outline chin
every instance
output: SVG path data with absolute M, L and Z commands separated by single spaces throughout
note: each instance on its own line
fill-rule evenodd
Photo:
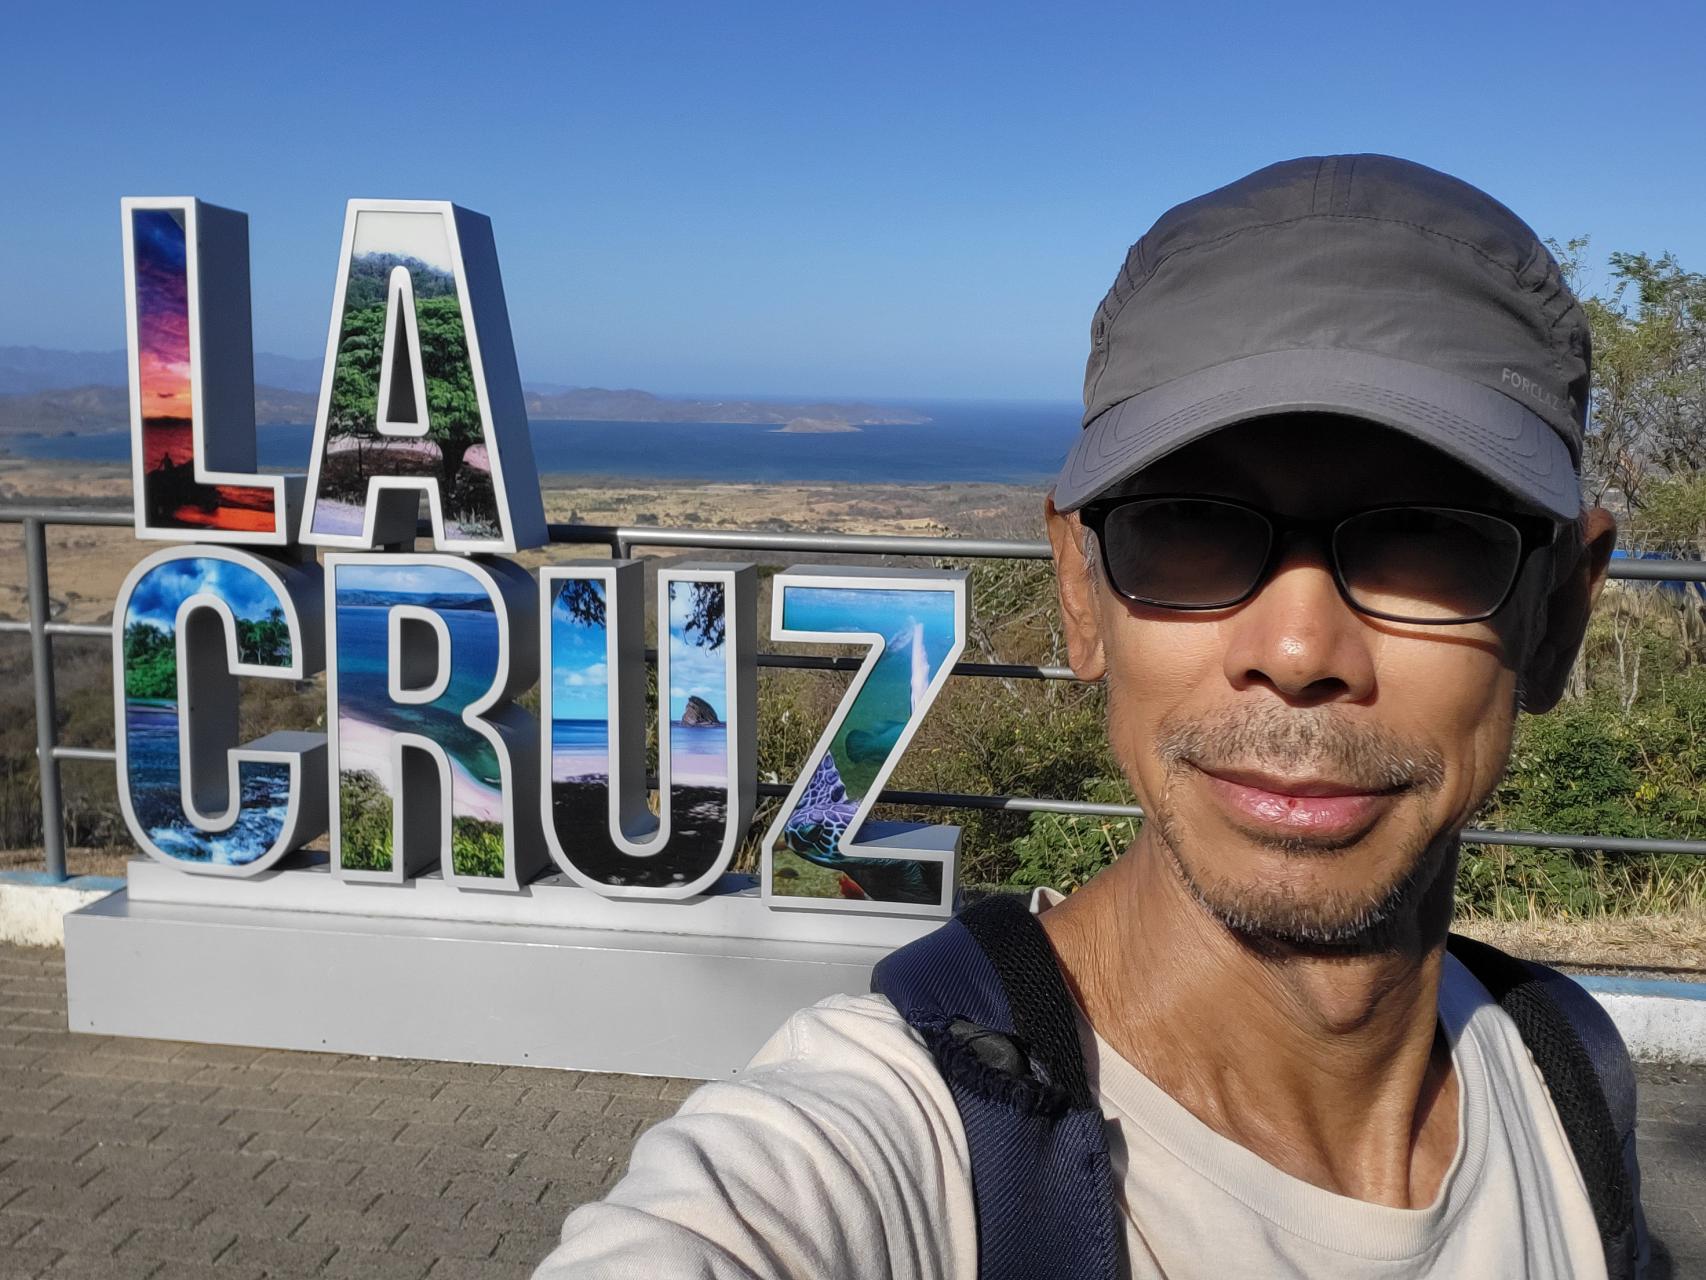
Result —
M 1437 913 L 1437 902 L 1444 863 L 1455 867 L 1455 843 L 1429 839 L 1425 832 L 1389 819 L 1358 831 L 1329 833 L 1250 831 L 1220 823 L 1194 824 L 1162 823 L 1162 839 L 1175 869 L 1199 904 L 1224 926 L 1248 941 L 1299 947 L 1355 951 L 1386 950 Z

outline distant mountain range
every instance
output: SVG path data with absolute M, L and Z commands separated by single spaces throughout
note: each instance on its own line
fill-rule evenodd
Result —
M 587 387 L 552 389 L 530 388 L 525 399 L 530 419 L 656 422 L 702 422 L 792 425 L 809 424 L 839 424 L 843 428 L 883 424 L 920 424 L 930 422 L 929 416 L 911 410 L 850 402 L 789 402 L 762 400 L 708 400 L 665 398 L 642 390 Z M 835 429 L 832 425 L 815 429 Z
M 36 347 L 0 346 L 0 395 L 17 395 L 95 386 L 127 386 L 127 353 L 122 350 L 93 352 L 56 350 Z M 255 359 L 257 383 L 290 391 L 318 394 L 321 379 L 322 361 L 257 352 Z
M 96 434 L 127 430 L 129 422 L 129 392 L 126 386 L 95 385 L 0 396 L 0 436 L 30 434 L 49 436 Z M 257 422 L 268 423 L 313 423 L 317 396 L 273 387 L 256 387 Z
M 126 430 L 129 419 L 127 355 L 123 351 L 79 352 L 17 346 L 0 348 L 0 436 L 30 433 L 43 435 L 86 434 Z M 738 423 L 771 424 L 790 431 L 848 431 L 867 425 L 928 423 L 928 415 L 908 409 L 853 402 L 799 402 L 775 400 L 709 400 L 663 397 L 642 390 L 526 384 L 526 409 L 533 420 Z M 257 422 L 268 424 L 312 424 L 323 370 L 321 362 L 258 352 L 255 358 Z

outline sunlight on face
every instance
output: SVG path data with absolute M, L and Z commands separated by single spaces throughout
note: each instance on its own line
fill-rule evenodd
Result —
M 1343 946 L 1372 943 L 1415 910 L 1452 862 L 1453 833 L 1470 820 L 1503 773 L 1514 725 L 1518 636 L 1511 620 L 1533 610 L 1530 572 L 1502 613 L 1487 622 L 1434 627 L 1388 622 L 1359 614 L 1338 595 L 1323 548 L 1304 538 L 1283 549 L 1275 570 L 1253 597 L 1236 607 L 1190 614 L 1129 604 L 1101 583 L 1095 609 L 1108 669 L 1108 732 L 1117 758 L 1153 820 L 1153 831 L 1198 900 L 1239 932 L 1278 941 Z M 1514 503 L 1488 482 L 1419 443 L 1362 422 L 1295 415 L 1231 427 L 1163 459 L 1126 485 L 1121 492 L 1217 495 L 1294 516 L 1321 519 L 1384 504 L 1424 502 L 1514 511 Z

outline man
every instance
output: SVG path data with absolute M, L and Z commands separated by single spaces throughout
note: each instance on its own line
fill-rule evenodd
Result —
M 1508 1007 L 1446 949 L 1458 835 L 1492 791 L 1505 767 L 1517 710 L 1543 711 L 1559 698 L 1601 584 L 1615 533 L 1603 510 L 1583 511 L 1577 477 L 1591 370 L 1583 313 L 1529 227 L 1468 184 L 1380 155 L 1283 162 L 1166 213 L 1135 247 L 1097 313 L 1086 382 L 1086 424 L 1046 508 L 1073 670 L 1105 683 L 1112 748 L 1149 818 L 1125 855 L 1073 897 L 1035 902 L 1072 1046 L 1034 1051 L 1047 1017 L 969 1014 L 998 974 L 1016 1011 L 1022 997 L 1002 960 L 975 981 L 962 971 L 989 962 L 931 939 L 878 968 L 879 995 L 836 997 L 795 1016 L 734 1080 L 707 1086 L 635 1146 L 630 1172 L 606 1200 L 570 1216 L 541 1277 L 953 1277 L 1001 1274 L 1534 1278 L 1634 1275 L 1643 1263 L 1631 1168 L 1609 1171 L 1575 1153 L 1590 1092 L 1606 1139 L 1605 1102 L 1593 1084 L 1553 1096 Z M 1590 1011 L 1577 1025 L 1615 1079 L 1622 1053 Z M 1597 1222 L 1602 1183 L 1626 1172 L 1623 1224 Z M 1060 1121 L 1080 1074 L 1094 1133 L 1073 1137 Z M 1069 1158 L 1031 1180 L 1013 1165 Z

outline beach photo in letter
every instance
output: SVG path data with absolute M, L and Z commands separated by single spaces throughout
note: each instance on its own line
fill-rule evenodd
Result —
M 338 873 L 346 878 L 398 881 L 426 870 L 441 870 L 449 879 L 517 886 L 512 805 L 517 784 L 532 794 L 532 777 L 516 778 L 515 752 L 530 752 L 536 729 L 530 716 L 506 703 L 515 671 L 506 648 L 510 632 L 498 606 L 508 607 L 507 591 L 531 601 L 532 582 L 522 570 L 506 562 L 461 562 L 429 555 L 334 556 L 327 563 L 335 614 L 331 658 L 337 796 L 333 848 Z
M 667 576 L 662 588 L 658 700 L 660 785 L 655 811 L 646 786 L 646 714 L 638 629 L 644 620 L 636 592 L 643 582 L 638 565 L 577 575 L 549 572 L 550 819 L 559 860 L 582 883 L 613 893 L 686 894 L 702 887 L 725 867 L 746 819 L 734 780 L 731 733 L 740 682 L 751 674 L 737 672 L 730 574 L 711 581 Z M 612 602 L 610 586 L 619 581 L 625 596 Z

